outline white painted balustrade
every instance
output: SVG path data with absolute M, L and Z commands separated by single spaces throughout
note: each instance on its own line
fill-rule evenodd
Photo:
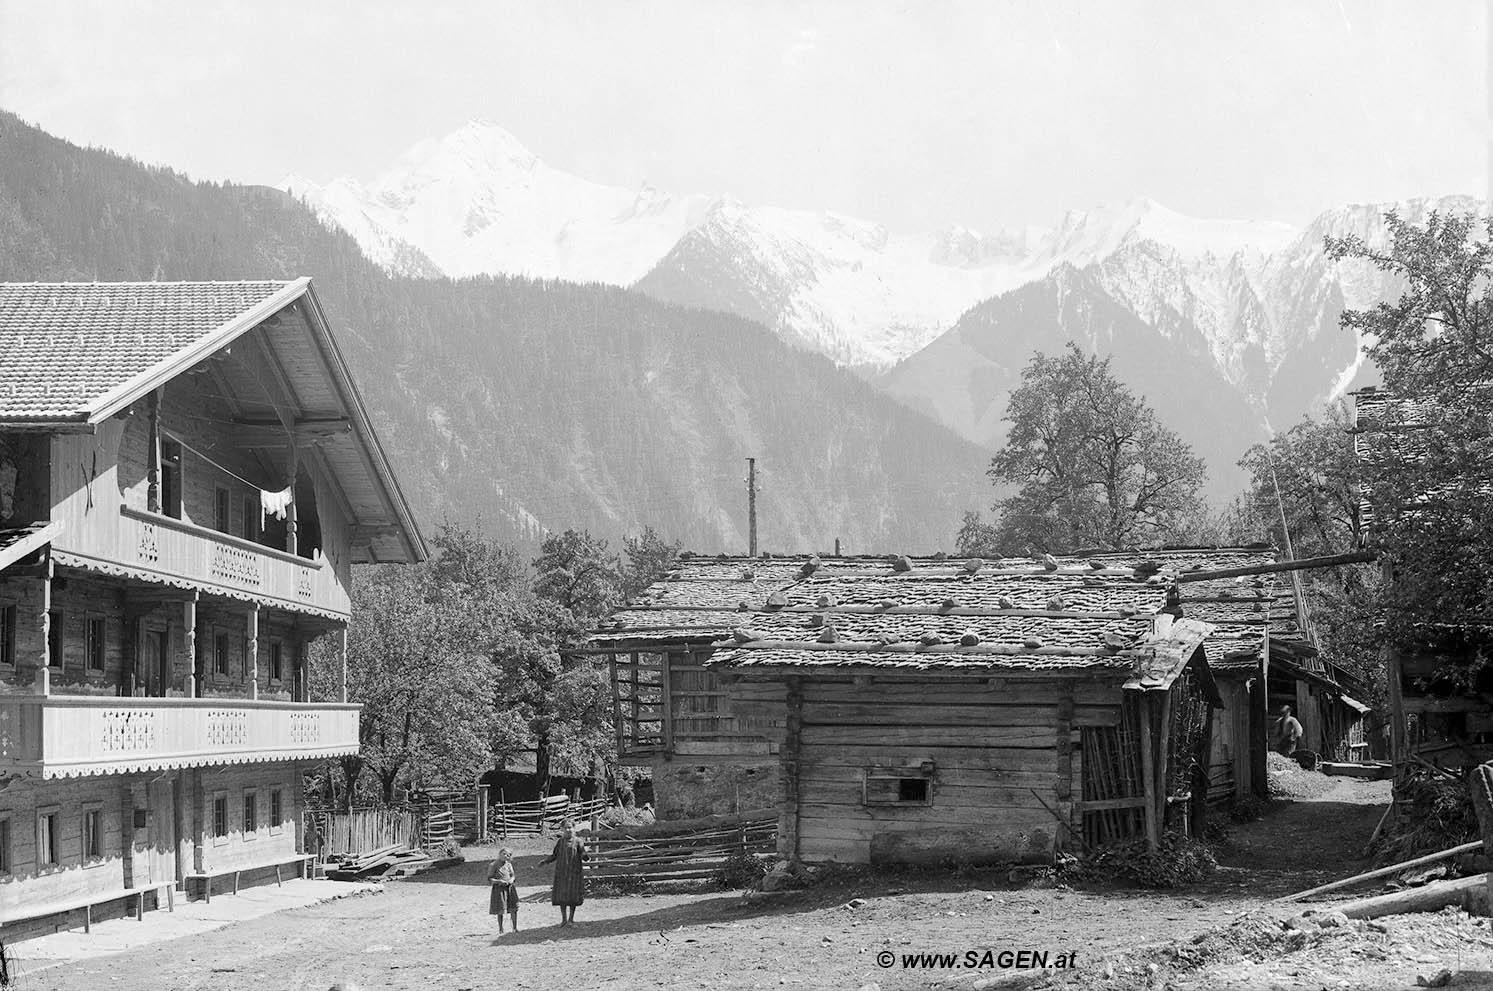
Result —
M 319 759 L 358 752 L 359 704 L 309 703 L 212 698 L 134 698 L 54 695 L 0 697 L 0 773 L 29 773 L 51 778 L 103 773 L 119 773 L 276 760 Z

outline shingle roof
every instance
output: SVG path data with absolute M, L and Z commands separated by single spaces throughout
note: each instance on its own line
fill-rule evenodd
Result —
M 55 422 L 84 420 L 114 393 L 194 345 L 207 342 L 249 318 L 260 319 L 279 307 L 276 300 L 293 294 L 302 282 L 279 281 L 143 283 L 0 283 L 0 422 Z
M 60 529 L 61 524 L 53 522 L 39 522 L 14 528 L 0 529 L 0 572 L 30 554 L 39 548 L 46 545 Z
M 741 558 L 690 559 L 613 615 L 590 639 L 598 647 L 667 642 L 720 643 L 708 663 L 735 666 L 874 666 L 918 669 L 964 667 L 1058 670 L 1127 669 L 1133 666 L 1156 613 L 1179 605 L 1183 616 L 1220 625 L 1206 643 L 1211 666 L 1221 670 L 1257 668 L 1269 620 L 1294 629 L 1289 591 L 1276 575 L 1175 583 L 1182 573 L 1248 567 L 1275 561 L 1274 550 L 1257 548 L 1171 550 L 1061 558 L 1053 569 L 1032 558 L 988 562 L 926 558 L 904 561 L 905 571 L 880 558 L 814 558 L 776 558 L 766 561 Z

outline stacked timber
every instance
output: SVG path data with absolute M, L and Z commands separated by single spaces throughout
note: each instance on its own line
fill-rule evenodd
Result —
M 359 856 L 348 857 L 329 862 L 326 875 L 329 879 L 345 881 L 377 881 L 413 873 L 430 865 L 432 861 L 424 852 L 401 846 L 391 846 Z
M 603 833 L 586 842 L 592 853 L 588 875 L 596 880 L 635 878 L 649 882 L 704 879 L 714 876 L 733 857 L 748 856 L 771 857 L 776 850 L 777 813 L 773 810 L 621 828 Z

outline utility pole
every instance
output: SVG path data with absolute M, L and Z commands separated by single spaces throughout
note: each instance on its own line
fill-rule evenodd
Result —
M 757 531 L 756 498 L 757 492 L 755 458 L 748 457 L 747 460 L 749 472 L 747 481 L 748 485 L 749 539 L 749 557 L 756 558 L 758 554 Z

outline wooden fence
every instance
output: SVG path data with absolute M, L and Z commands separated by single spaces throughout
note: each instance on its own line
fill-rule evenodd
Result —
M 332 856 L 358 855 L 395 846 L 416 846 L 418 818 L 413 811 L 388 809 L 356 809 L 351 811 L 308 810 L 305 814 L 306 835 L 320 837 L 320 845 L 316 852 L 322 861 Z
M 776 813 L 765 811 L 678 824 L 661 823 L 653 826 L 604 832 L 587 840 L 592 859 L 588 875 L 594 879 L 637 878 L 649 882 L 711 878 L 734 855 L 768 856 L 775 854 L 778 822 Z
M 564 819 L 572 819 L 579 825 L 607 810 L 607 800 L 602 798 L 586 801 L 574 800 L 563 794 L 546 799 L 527 802 L 493 803 L 488 810 L 489 834 L 504 838 L 512 834 L 527 835 L 557 830 Z

